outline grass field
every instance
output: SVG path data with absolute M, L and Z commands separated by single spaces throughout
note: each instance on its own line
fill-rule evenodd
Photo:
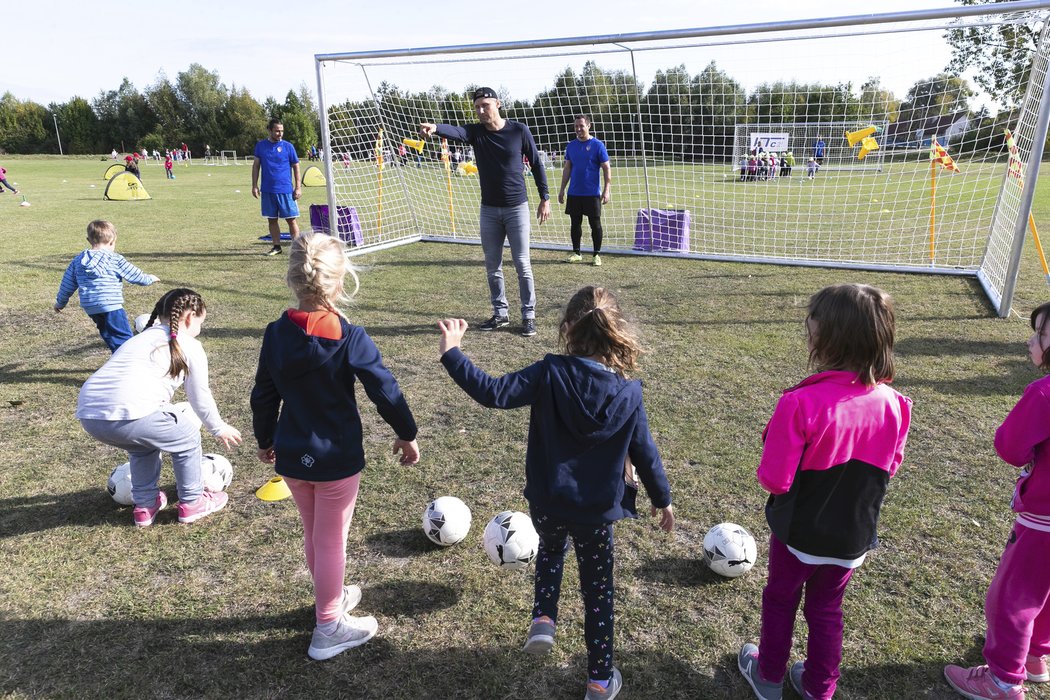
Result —
M 173 182 L 153 163 L 143 173 L 151 202 L 102 202 L 104 163 L 84 159 L 5 159 L 3 163 L 33 206 L 18 207 L 21 197 L 0 194 L 0 216 L 6 231 L 0 264 L 0 694 L 11 698 L 157 697 L 545 698 L 578 698 L 584 694 L 585 658 L 575 565 L 567 566 L 558 644 L 551 656 L 539 661 L 519 653 L 531 606 L 531 571 L 504 573 L 489 564 L 479 545 L 484 522 L 501 509 L 526 509 L 521 493 L 527 412 L 482 410 L 454 386 L 437 363 L 436 319 L 454 314 L 475 324 L 489 315 L 480 248 L 471 245 L 418 244 L 365 256 L 361 291 L 348 314 L 371 333 L 403 388 L 420 424 L 421 464 L 405 469 L 387 454 L 392 433 L 363 402 L 369 462 L 349 540 L 347 578 L 365 589 L 360 611 L 379 617 L 380 635 L 367 645 L 320 664 L 305 657 L 314 614 L 294 504 L 260 502 L 252 494 L 273 472 L 255 459 L 248 402 L 262 331 L 291 301 L 282 279 L 287 258 L 266 258 L 256 237 L 264 232 L 245 166 L 178 168 Z M 1012 520 L 1008 507 L 1014 473 L 992 451 L 993 431 L 1037 372 L 1026 360 L 1027 313 L 1050 295 L 1034 252 L 1026 248 L 1015 308 L 1023 318 L 996 319 L 973 279 L 610 256 L 601 268 L 565 265 L 561 251 L 534 251 L 539 334 L 527 340 L 513 332 L 466 335 L 465 350 L 492 374 L 516 369 L 555 349 L 559 308 L 579 286 L 609 285 L 638 324 L 648 351 L 642 371 L 650 420 L 671 481 L 680 527 L 668 537 L 648 518 L 617 526 L 617 662 L 625 678 L 624 698 L 746 698 L 749 691 L 734 662 L 741 643 L 757 639 L 768 530 L 763 518 L 764 495 L 754 478 L 762 429 L 782 389 L 805 376 L 803 313 L 809 296 L 826 284 L 848 280 L 877 284 L 895 296 L 898 315 L 898 389 L 914 398 L 914 419 L 905 463 L 890 488 L 882 513 L 882 545 L 856 574 L 846 597 L 845 656 L 839 698 L 953 698 L 941 674 L 944 663 L 979 663 L 984 631 L 983 598 Z M 84 244 L 84 226 L 91 218 L 109 218 L 119 227 L 118 252 L 162 282 L 153 288 L 125 287 L 129 315 L 147 312 L 161 292 L 177 284 L 197 288 L 210 308 L 202 339 L 209 354 L 212 387 L 224 417 L 249 439 L 229 457 L 236 468 L 229 507 L 192 527 L 176 525 L 171 509 L 142 532 L 104 490 L 107 475 L 125 456 L 88 438 L 73 417 L 78 387 L 109 356 L 91 321 L 73 304 L 58 316 L 51 309 L 62 271 Z M 721 580 L 703 567 L 700 544 L 708 527 L 727 519 L 749 528 L 759 541 L 760 563 L 741 580 Z M 476 521 L 466 541 L 445 551 L 429 544 L 419 527 L 428 500 L 447 493 L 465 500 Z M 1050 189 L 1037 191 L 1036 221 L 1050 221 Z M 311 189 L 304 203 L 323 201 L 323 190 Z M 169 466 L 161 484 L 175 494 Z M 568 228 L 557 213 L 550 233 Z M 222 449 L 205 436 L 205 452 Z

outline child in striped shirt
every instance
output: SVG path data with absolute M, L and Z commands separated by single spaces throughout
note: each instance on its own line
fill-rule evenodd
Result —
M 145 273 L 115 252 L 116 228 L 111 222 L 103 220 L 91 221 L 87 228 L 87 239 L 91 246 L 75 257 L 68 266 L 63 277 L 54 307 L 56 314 L 65 307 L 73 293 L 79 289 L 80 305 L 95 323 L 104 342 L 114 352 L 133 335 L 123 306 L 122 281 L 126 280 L 133 284 L 148 286 L 158 281 L 157 277 Z

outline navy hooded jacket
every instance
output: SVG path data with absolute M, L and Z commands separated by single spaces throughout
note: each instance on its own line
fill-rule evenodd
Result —
M 402 440 L 414 440 L 417 433 L 416 423 L 396 380 L 384 365 L 378 349 L 363 328 L 340 319 L 341 339 L 329 339 L 309 335 L 286 315 L 266 327 L 251 399 L 254 433 L 260 449 L 275 448 L 276 457 L 275 470 L 279 475 L 311 481 L 331 481 L 349 477 L 361 471 L 365 465 L 361 423 L 354 390 L 355 380 L 359 380 L 381 416 Z
M 575 523 L 609 523 L 634 515 L 630 489 L 624 478 L 624 459 L 629 455 L 653 505 L 662 509 L 671 503 L 670 488 L 655 444 L 652 438 L 642 400 L 641 381 L 629 380 L 581 358 L 550 354 L 531 366 L 495 379 L 476 367 L 459 348 L 451 348 L 440 359 L 453 380 L 481 405 L 497 408 L 531 407 L 526 463 L 526 483 L 524 494 L 534 515 L 547 514 Z

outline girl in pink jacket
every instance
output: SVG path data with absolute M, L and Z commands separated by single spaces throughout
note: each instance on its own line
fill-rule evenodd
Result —
M 1050 375 L 1030 384 L 995 434 L 994 445 L 999 456 L 1010 465 L 1021 468 L 1011 504 L 1017 518 L 986 596 L 985 610 L 987 629 L 983 654 L 987 664 L 969 668 L 950 665 L 945 668 L 945 676 L 952 687 L 967 698 L 1024 698 L 1023 681 L 1048 682 L 1050 677 L 1044 657 L 1050 650 L 1050 528 Z M 1050 371 L 1050 302 L 1032 311 L 1030 322 L 1034 332 L 1028 342 L 1029 356 L 1035 367 Z
M 802 698 L 824 700 L 834 696 L 842 654 L 843 619 L 842 600 L 851 575 L 877 543 L 877 520 L 888 482 L 900 466 L 910 422 L 911 401 L 887 385 L 894 377 L 893 353 L 895 322 L 890 296 L 873 286 L 842 283 L 823 289 L 810 299 L 806 321 L 810 363 L 818 372 L 783 393 L 763 434 L 764 448 L 757 474 L 761 486 L 770 493 L 765 512 L 771 530 L 767 587 L 763 591 L 760 645 L 745 644 L 737 657 L 740 670 L 759 699 L 779 700 L 790 654 L 796 612 L 805 595 L 804 613 L 809 629 L 806 658 L 790 668 L 790 682 Z

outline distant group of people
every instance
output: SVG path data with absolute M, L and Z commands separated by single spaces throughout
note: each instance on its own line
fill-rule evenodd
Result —
M 741 158 L 739 162 L 739 182 L 772 180 L 778 177 L 790 177 L 795 163 L 793 152 L 787 151 L 781 154 L 774 152 L 765 152 L 758 149 L 752 149 L 748 155 Z

